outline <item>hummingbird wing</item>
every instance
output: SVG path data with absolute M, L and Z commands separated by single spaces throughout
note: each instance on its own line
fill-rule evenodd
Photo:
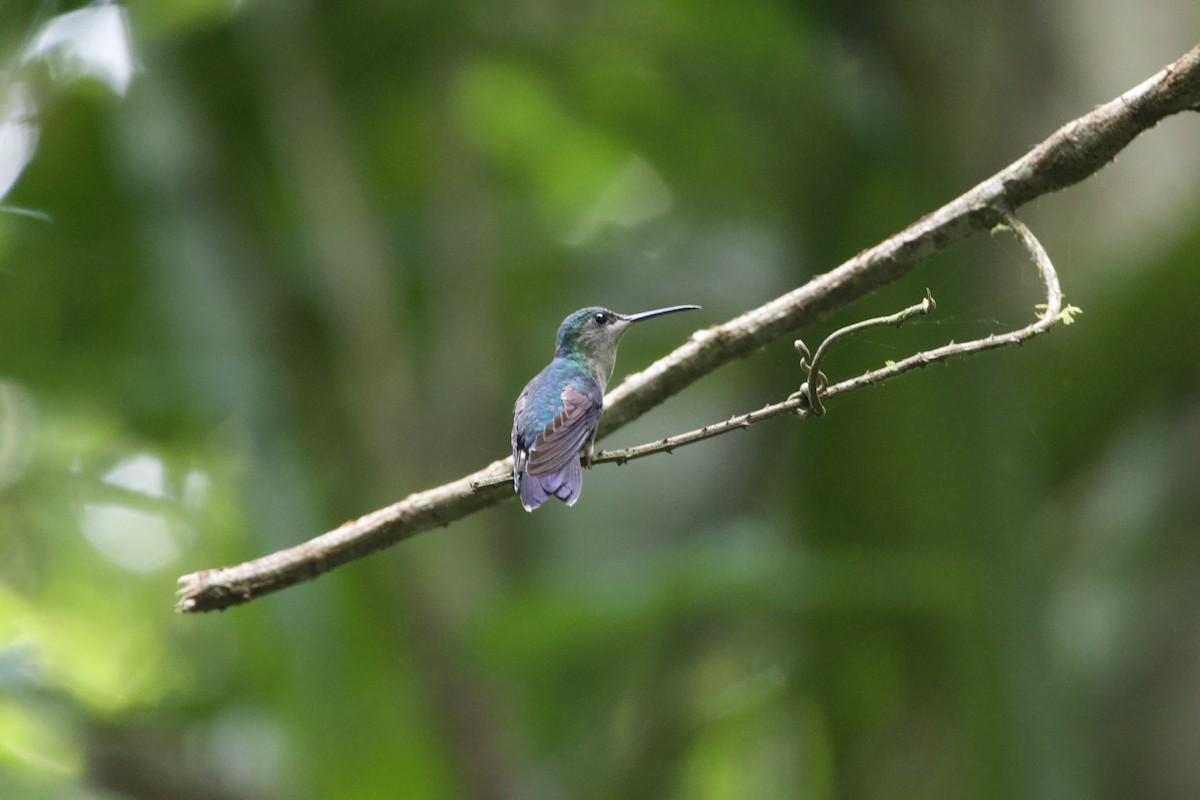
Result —
M 537 435 L 529 446 L 525 468 L 529 475 L 545 475 L 557 472 L 574 461 L 578 461 L 579 453 L 595 429 L 600 417 L 602 408 L 602 391 L 590 381 L 579 387 L 568 384 L 561 393 L 562 411 L 553 417 Z
M 556 358 L 524 388 L 514 407 L 514 424 L 512 433 L 514 486 L 525 510 L 533 510 L 552 496 L 569 505 L 578 499 L 583 484 L 579 453 L 592 435 L 599 420 L 603 402 L 603 389 L 590 373 L 582 371 L 575 364 Z

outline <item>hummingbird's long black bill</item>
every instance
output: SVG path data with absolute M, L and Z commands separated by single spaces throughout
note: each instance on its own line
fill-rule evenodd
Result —
M 623 317 L 628 322 L 633 322 L 657 316 L 681 311 L 702 309 L 697 305 L 676 305 L 638 313 Z

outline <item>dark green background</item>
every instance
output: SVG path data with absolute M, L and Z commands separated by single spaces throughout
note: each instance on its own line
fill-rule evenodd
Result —
M 0 213 L 0 796 L 18 798 L 1189 798 L 1200 795 L 1200 345 L 1193 323 L 1200 300 L 1200 119 L 1170 118 L 1088 182 L 1021 210 L 1057 263 L 1068 301 L 1085 309 L 1079 322 L 1019 348 L 927 370 L 835 402 L 819 422 L 785 418 L 649 460 L 592 470 L 579 504 L 526 514 L 512 501 L 306 584 L 221 614 L 185 618 L 171 612 L 176 576 L 285 548 L 410 493 L 460 476 L 507 452 L 512 399 L 550 355 L 555 327 L 568 311 L 597 302 L 625 311 L 696 302 L 705 310 L 643 325 L 625 339 L 616 376 L 644 366 L 701 326 L 723 321 L 828 270 L 999 170 L 1060 125 L 1137 84 L 1200 40 L 1200 13 L 1192 0 L 1072 2 L 478 2 L 131 2 L 128 9 L 139 72 L 122 98 L 97 79 L 20 56 L 52 12 L 33 1 L 0 4 L 0 102 L 21 81 L 35 103 L 39 149 L 3 205 L 43 214 Z M 1026 324 L 1040 298 L 1036 271 L 1010 237 L 981 237 L 946 251 L 907 279 L 801 334 L 813 345 L 833 327 L 936 296 L 938 314 L 900 330 L 873 331 L 835 349 L 826 369 L 835 380 L 925 348 Z M 784 399 L 804 377 L 787 341 L 704 379 L 604 444 L 637 444 Z

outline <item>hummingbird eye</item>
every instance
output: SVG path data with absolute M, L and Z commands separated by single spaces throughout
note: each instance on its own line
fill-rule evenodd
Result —
M 599 312 L 594 315 L 593 319 L 597 325 L 602 326 L 607 324 L 612 320 L 611 315 L 605 312 Z

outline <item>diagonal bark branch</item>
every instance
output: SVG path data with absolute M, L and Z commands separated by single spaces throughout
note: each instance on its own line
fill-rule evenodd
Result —
M 598 435 L 607 435 L 723 365 L 744 356 L 901 277 L 930 256 L 957 241 L 1005 222 L 1007 213 L 1040 196 L 1073 185 L 1098 171 L 1132 140 L 1164 118 L 1183 111 L 1200 109 L 1200 44 L 1160 72 L 1106 104 L 1063 126 L 1021 159 L 895 235 L 792 291 L 725 323 L 694 333 L 684 345 L 639 373 L 631 374 L 607 397 Z M 183 575 L 177 611 L 190 612 L 222 609 L 311 578 L 428 529 L 442 526 L 513 496 L 507 480 L 512 461 L 506 457 L 458 480 L 413 495 L 301 544 L 239 565 Z
M 1023 342 L 1050 329 L 1060 323 L 1069 325 L 1080 310 L 1072 306 L 1065 307 L 1056 270 L 1040 243 L 1029 229 L 1013 215 L 1006 213 L 1006 223 L 1030 254 L 1040 273 L 1046 296 L 1035 321 L 1021 328 L 960 343 L 955 342 L 910 356 L 902 360 L 828 386 L 813 378 L 785 400 L 691 431 L 633 447 L 597 453 L 592 460 L 593 464 L 612 462 L 620 464 L 660 452 L 666 452 L 736 430 L 788 413 L 804 417 L 824 415 L 822 401 L 878 384 L 913 370 L 958 357 L 972 355 Z M 821 352 L 833 341 L 843 335 L 868 326 L 891 325 L 898 327 L 907 319 L 930 312 L 935 304 L 928 292 L 926 300 L 888 317 L 869 320 L 844 327 L 827 337 L 806 369 L 819 375 Z M 808 355 L 801 342 L 797 341 L 796 347 Z M 813 385 L 817 386 L 817 397 L 813 397 Z

